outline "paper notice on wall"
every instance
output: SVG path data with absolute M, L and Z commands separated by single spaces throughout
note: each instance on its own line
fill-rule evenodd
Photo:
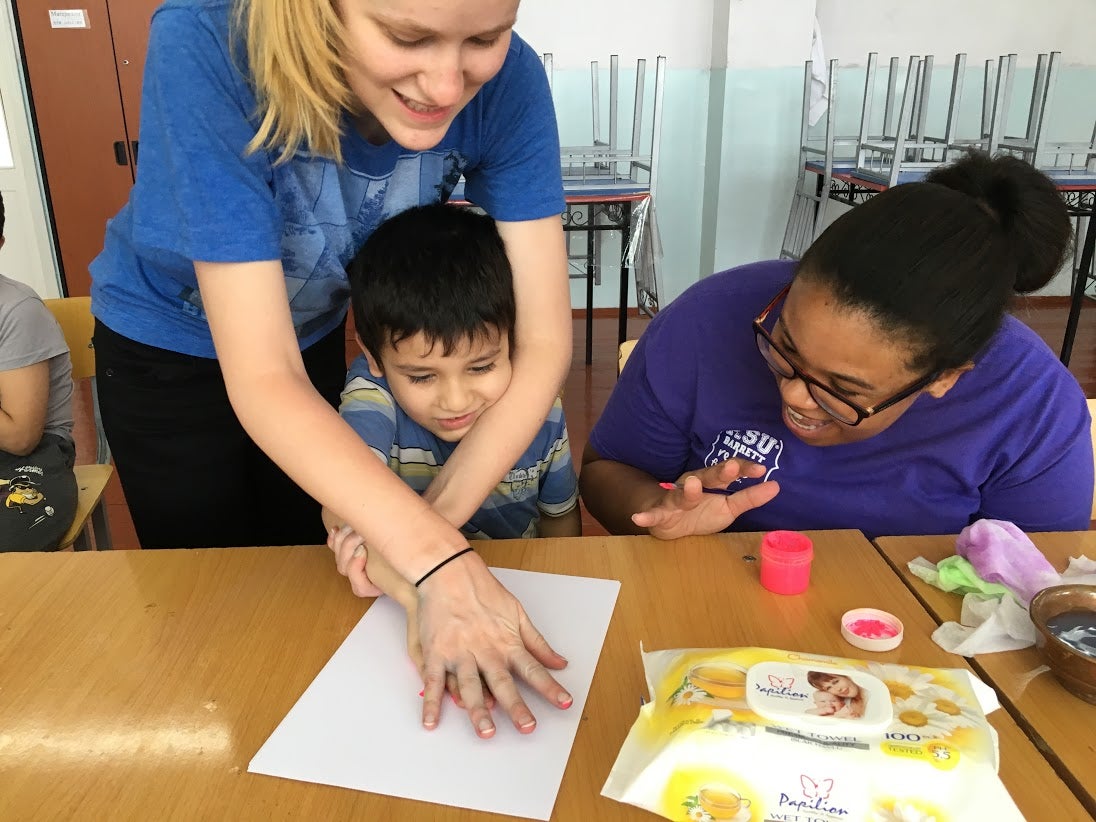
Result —
M 49 9 L 49 15 L 51 28 L 58 29 L 85 29 L 90 28 L 90 24 L 88 14 L 86 9 Z

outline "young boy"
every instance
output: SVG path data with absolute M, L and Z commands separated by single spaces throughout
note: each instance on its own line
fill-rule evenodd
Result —
M 0 551 L 38 551 L 55 549 L 72 522 L 76 510 L 78 491 L 73 470 L 74 458 L 71 364 L 68 348 L 57 321 L 30 287 L 0 274 Z M 4 243 L 4 205 L 0 196 L 0 248 Z
M 362 354 L 350 366 L 340 408 L 341 415 L 408 486 L 422 493 L 481 415 L 499 399 L 509 386 L 515 310 L 511 271 L 496 226 L 491 218 L 445 204 L 415 207 L 386 221 L 372 234 L 348 268 L 353 313 Z M 472 539 L 580 535 L 581 529 L 577 485 L 561 403 L 557 401 L 534 441 L 462 530 Z M 414 592 L 374 555 L 368 558 L 367 573 L 373 583 L 408 606 Z M 331 538 L 336 551 L 356 536 L 336 531 Z M 340 523 L 327 509 L 323 515 L 329 528 Z M 407 596 L 394 593 L 382 580 L 389 580 Z

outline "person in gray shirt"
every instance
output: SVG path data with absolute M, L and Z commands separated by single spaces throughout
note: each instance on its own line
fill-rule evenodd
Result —
M 73 470 L 74 458 L 71 364 L 67 344 L 54 317 L 31 287 L 0 274 L 0 551 L 36 551 L 56 549 L 75 516 L 78 492 Z M 4 212 L 0 196 L 0 248 L 3 244 Z

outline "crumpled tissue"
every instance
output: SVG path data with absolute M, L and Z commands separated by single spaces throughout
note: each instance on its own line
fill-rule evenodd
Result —
M 1060 575 L 1024 532 L 1011 522 L 996 520 L 982 519 L 965 528 L 957 538 L 956 553 L 969 561 L 983 580 L 1007 586 L 1026 606 L 1038 591 L 1060 583 Z
M 935 587 L 964 594 L 960 623 L 943 623 L 932 635 L 933 640 L 947 651 L 967 656 L 984 653 L 1022 649 L 1035 643 L 1036 630 L 1026 609 L 1032 597 L 1043 588 L 1069 583 L 1096 584 L 1096 562 L 1084 556 L 1071 558 L 1067 569 L 1060 575 L 1021 529 L 1009 522 L 983 519 L 965 528 L 957 540 L 957 557 L 950 557 L 935 565 L 920 556 L 907 565 L 912 573 Z

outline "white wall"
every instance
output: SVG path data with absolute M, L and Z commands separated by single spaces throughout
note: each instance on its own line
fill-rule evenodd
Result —
M 1001 54 L 1016 53 L 1023 64 L 1032 64 L 1039 52 L 1061 51 L 1066 64 L 1096 65 L 1096 2 L 1090 0 L 929 0 L 817 0 L 817 13 L 828 57 L 840 58 L 842 65 L 863 65 L 870 50 L 885 55 L 931 54 L 950 57 L 963 51 L 973 59 L 987 59 Z
M 711 27 L 714 3 L 726 4 L 727 0 L 575 0 L 521 0 L 516 31 L 540 53 L 552 52 L 556 69 L 588 68 L 591 59 L 607 60 L 608 54 L 620 54 L 623 62 L 631 62 L 640 57 L 667 56 L 669 64 L 679 69 L 708 69 L 711 58 Z
M 731 4 L 728 22 L 726 66 L 737 69 L 799 67 L 810 55 L 816 0 L 737 0 Z
M 701 240 L 713 247 L 711 270 L 698 272 L 699 277 L 740 264 L 778 255 L 798 165 L 799 114 L 802 95 L 803 63 L 810 55 L 816 0 L 738 0 L 729 6 L 726 69 L 712 68 L 713 78 L 723 73 L 722 117 L 720 130 L 709 130 L 709 138 L 716 142 L 720 155 L 714 232 Z

